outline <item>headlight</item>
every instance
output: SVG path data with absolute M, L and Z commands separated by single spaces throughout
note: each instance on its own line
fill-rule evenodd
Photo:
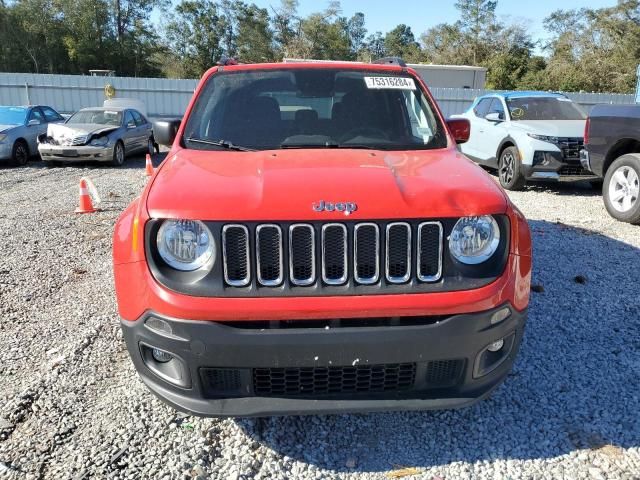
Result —
M 532 138 L 542 141 L 554 144 L 558 144 L 560 142 L 559 141 L 558 137 L 541 135 L 530 133 L 526 134 Z
M 102 147 L 107 145 L 110 139 L 106 136 L 101 136 L 103 137 L 98 137 L 91 140 L 89 144 L 92 146 L 95 146 Z
M 489 259 L 496 251 L 500 241 L 500 232 L 498 224 L 492 216 L 481 216 L 479 217 L 464 217 L 457 221 L 453 229 L 449 239 L 449 248 L 452 256 L 457 260 L 465 264 L 479 264 Z
M 5 134 L 0 134 L 0 143 L 4 142 L 4 141 L 7 137 L 7 135 Z
M 163 223 L 158 232 L 157 239 L 158 250 L 163 260 L 173 268 L 183 271 L 194 271 L 206 265 L 214 255 L 214 241 L 211 233 L 203 222 L 191 220 L 168 220 Z

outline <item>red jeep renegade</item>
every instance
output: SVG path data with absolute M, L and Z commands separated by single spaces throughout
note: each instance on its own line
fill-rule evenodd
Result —
M 421 78 L 397 58 L 369 64 L 323 63 L 228 65 L 212 68 L 202 78 L 182 122 L 157 122 L 154 133 L 158 142 L 173 147 L 143 192 L 121 215 L 115 229 L 113 252 L 116 290 L 126 344 L 141 379 L 156 395 L 179 410 L 205 416 L 236 416 L 465 407 L 487 396 L 508 376 L 525 328 L 531 273 L 531 244 L 528 223 L 492 178 L 458 152 L 455 145 L 468 139 L 469 126 L 466 120 L 445 121 Z

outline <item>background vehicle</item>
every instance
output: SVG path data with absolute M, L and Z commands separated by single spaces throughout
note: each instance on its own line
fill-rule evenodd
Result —
M 154 143 L 152 125 L 139 111 L 130 108 L 106 107 L 83 109 L 75 113 L 63 125 L 50 125 L 46 135 L 40 135 L 38 148 L 43 161 L 48 162 L 93 160 L 98 161 L 108 161 L 118 167 L 123 164 L 127 155 L 143 152 L 153 153 Z
M 589 170 L 600 178 L 604 178 L 603 195 L 605 206 L 610 215 L 621 221 L 640 224 L 640 105 L 596 105 L 591 111 L 585 129 L 585 149 L 581 153 L 581 161 L 584 168 Z
M 20 165 L 26 164 L 30 156 L 37 154 L 37 139 L 39 135 L 46 132 L 48 124 L 64 122 L 63 117 L 51 107 L 45 106 L 26 106 L 22 107 L 0 106 L 0 160 L 11 160 Z
M 155 130 L 157 141 L 173 148 L 141 196 L 119 217 L 114 235 L 114 275 L 122 329 L 132 361 L 146 385 L 169 404 L 200 415 L 231 416 L 464 407 L 487 396 L 507 377 L 518 350 L 526 320 L 531 269 L 531 242 L 527 222 L 492 178 L 456 150 L 456 143 L 467 140 L 469 123 L 463 118 L 445 122 L 422 80 L 400 60 L 386 60 L 381 64 L 273 64 L 220 66 L 207 71 L 182 122 L 169 122 Z
M 528 180 L 571 180 L 594 179 L 593 175 L 581 167 L 579 153 L 583 146 L 583 137 L 586 115 L 580 107 L 563 95 L 541 92 L 513 92 L 493 94 L 478 97 L 468 111 L 452 118 L 467 118 L 471 124 L 471 134 L 468 142 L 461 146 L 461 150 L 467 157 L 484 166 L 497 169 L 501 185 L 508 190 L 521 190 Z

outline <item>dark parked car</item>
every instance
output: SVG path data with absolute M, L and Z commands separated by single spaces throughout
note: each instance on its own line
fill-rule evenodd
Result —
M 617 220 L 640 225 L 640 105 L 597 105 L 591 111 L 585 129 L 585 148 L 581 154 L 581 165 L 603 179 L 603 199 L 608 212 Z

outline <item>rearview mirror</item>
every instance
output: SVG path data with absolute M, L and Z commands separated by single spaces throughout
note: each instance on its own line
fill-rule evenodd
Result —
M 155 140 L 158 144 L 170 147 L 172 146 L 177 135 L 177 133 L 181 123 L 181 119 L 165 119 L 161 120 L 152 121 L 153 134 Z
M 485 118 L 488 121 L 498 123 L 504 121 L 503 115 L 498 112 L 493 112 L 486 115 Z
M 457 144 L 461 144 L 467 142 L 469 138 L 471 126 L 469 120 L 464 118 L 456 118 L 454 119 L 450 119 L 446 122 L 450 132 Z
M 40 120 L 36 119 L 32 119 L 28 121 L 28 126 L 36 126 L 41 124 Z

